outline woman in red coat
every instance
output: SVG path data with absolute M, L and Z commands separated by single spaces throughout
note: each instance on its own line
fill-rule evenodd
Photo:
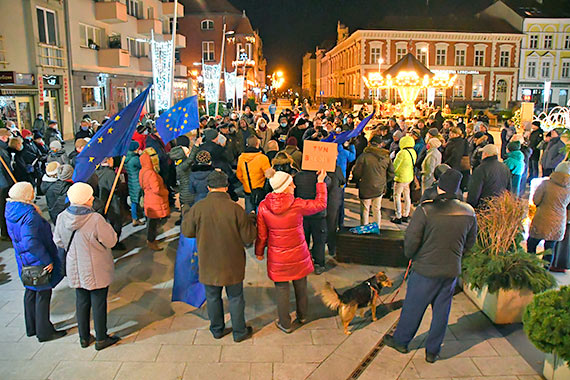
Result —
M 144 209 L 147 220 L 147 246 L 153 250 L 158 251 L 161 249 L 156 242 L 156 238 L 159 225 L 170 215 L 170 209 L 168 197 L 169 194 L 161 176 L 158 174 L 159 168 L 159 161 L 158 156 L 153 148 L 146 148 L 140 157 L 141 169 L 139 175 L 139 179 L 141 187 L 144 193 Z
M 314 270 L 311 255 L 306 242 L 303 226 L 303 217 L 323 211 L 327 205 L 327 190 L 324 182 L 326 171 L 319 171 L 316 189 L 316 197 L 313 201 L 293 197 L 295 187 L 292 176 L 278 170 L 270 180 L 273 191 L 259 204 L 257 219 L 257 238 L 254 252 L 259 260 L 263 259 L 265 246 L 268 246 L 267 257 L 268 277 L 275 282 L 279 318 L 276 322 L 277 327 L 287 333 L 293 332 L 289 311 L 289 281 L 293 282 L 297 307 L 297 321 L 302 324 L 306 321 L 308 309 L 307 280 L 306 276 Z

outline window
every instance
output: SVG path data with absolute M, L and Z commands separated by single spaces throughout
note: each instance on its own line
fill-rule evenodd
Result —
M 441 66 L 446 65 L 446 59 L 447 49 L 445 48 L 437 48 L 436 51 L 436 65 Z
M 538 35 L 530 35 L 529 44 L 529 48 L 533 49 L 537 49 L 538 47 Z
M 485 77 L 481 75 L 474 75 L 473 78 L 472 93 L 472 97 L 475 98 L 483 98 Z
M 398 61 L 404 57 L 407 53 L 407 48 L 405 47 L 398 47 L 396 50 L 396 61 Z
M 567 35 L 565 36 L 564 49 L 568 50 L 569 48 L 570 50 L 570 35 Z
M 36 7 L 37 15 L 38 29 L 39 41 L 46 44 L 53 45 L 57 45 L 57 35 L 56 16 L 55 12 L 47 9 Z
M 543 63 L 542 61 L 541 76 L 544 78 L 550 78 L 550 74 L 551 64 L 549 61 L 544 61 Z
M 243 48 L 243 47 L 242 43 L 237 43 L 236 46 L 236 60 L 239 61 L 240 59 L 241 51 Z
M 213 20 L 202 20 L 201 23 L 201 29 L 204 30 L 213 30 L 214 28 L 214 24 Z
M 79 23 L 80 33 L 80 46 L 90 48 L 90 45 L 94 44 L 101 48 L 101 29 L 99 28 Z
M 453 88 L 453 93 L 454 97 L 463 98 L 464 96 L 464 82 L 462 79 L 458 79 Z
M 246 43 L 246 52 L 249 60 L 252 60 L 253 58 L 253 47 L 251 43 Z
M 561 77 L 564 78 L 570 78 L 570 61 L 564 61 L 562 64 Z
M 530 78 L 536 78 L 536 61 L 528 61 L 527 68 L 527 77 Z
M 215 57 L 214 52 L 214 42 L 212 41 L 203 41 L 202 44 L 202 56 L 204 61 L 214 61 Z
M 427 50 L 423 50 L 428 48 L 421 48 L 417 50 L 417 59 L 423 64 L 427 66 L 428 65 L 427 60 Z
M 508 51 L 504 50 L 500 52 L 500 57 L 499 66 L 502 67 L 509 67 L 510 65 L 510 51 Z
M 137 18 L 141 18 L 143 7 L 141 2 L 137 0 L 126 0 L 127 10 L 127 14 L 128 14 Z
M 456 50 L 455 53 L 455 65 L 458 66 L 465 66 L 465 59 L 466 53 L 465 49 L 460 49 L 462 50 Z
M 551 35 L 545 35 L 544 38 L 544 49 L 552 49 L 553 43 L 553 36 Z
M 485 65 L 484 60 L 485 62 L 485 50 L 483 49 L 477 49 L 476 51 L 475 49 L 474 60 L 474 66 L 483 66 Z
M 372 47 L 370 53 L 370 60 L 371 64 L 377 64 L 379 61 L 381 57 L 381 48 L 379 47 Z
M 140 41 L 138 41 L 134 38 L 127 37 L 127 47 L 129 52 L 131 56 L 136 57 L 142 57 L 146 55 L 145 52 L 145 46 L 144 42 Z
M 81 89 L 82 107 L 84 112 L 87 111 L 93 111 L 104 110 L 105 106 L 104 87 L 92 87 L 82 86 Z

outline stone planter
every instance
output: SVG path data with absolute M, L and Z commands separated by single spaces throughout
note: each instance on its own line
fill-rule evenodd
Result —
M 556 355 L 550 354 L 545 354 L 545 358 L 543 372 L 544 377 L 548 380 L 565 380 L 570 379 L 570 368 L 568 363 Z
M 486 285 L 482 290 L 471 289 L 469 283 L 463 282 L 463 291 L 491 320 L 494 324 L 509 324 L 522 322 L 522 316 L 526 307 L 533 299 L 534 293 L 529 290 L 501 290 L 497 293 L 489 293 Z

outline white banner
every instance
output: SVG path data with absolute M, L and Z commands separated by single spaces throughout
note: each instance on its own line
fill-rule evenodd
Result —
M 239 100 L 243 99 L 244 91 L 244 76 L 237 76 L 236 78 L 236 82 L 235 86 L 236 90 L 236 98 Z
M 221 70 L 221 64 L 207 65 L 203 64 L 203 70 L 202 70 L 204 82 L 206 101 L 209 103 L 217 103 L 219 99 L 219 93 Z
M 435 101 L 435 88 L 428 88 L 427 91 L 427 102 L 432 104 L 433 105 Z
M 225 87 L 226 101 L 229 101 L 235 99 L 236 87 L 236 71 L 232 72 L 226 72 L 224 73 L 225 77 Z
M 154 91 L 156 112 L 167 109 L 171 107 L 172 69 L 172 41 L 159 42 L 155 41 L 151 43 L 152 53 L 152 62 Z

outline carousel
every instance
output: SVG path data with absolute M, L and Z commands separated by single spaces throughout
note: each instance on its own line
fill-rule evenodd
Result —
M 366 86 L 377 93 L 381 89 L 396 90 L 401 100 L 401 111 L 407 119 L 416 112 L 415 101 L 420 91 L 431 88 L 444 90 L 452 87 L 458 75 L 451 75 L 448 73 L 439 73 L 435 74 L 431 71 L 411 53 L 409 53 L 383 72 L 372 72 L 367 77 L 363 77 Z

